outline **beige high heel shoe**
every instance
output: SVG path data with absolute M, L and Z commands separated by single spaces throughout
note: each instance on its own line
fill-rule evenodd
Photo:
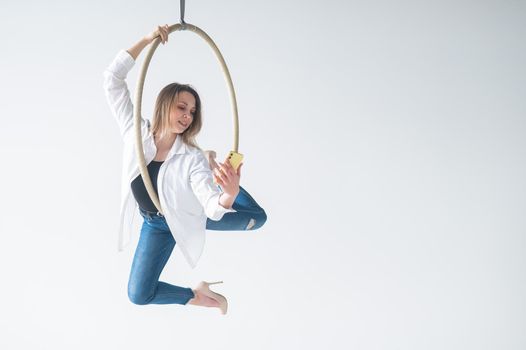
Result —
M 201 281 L 198 285 L 194 290 L 194 292 L 200 293 L 206 296 L 215 300 L 219 303 L 219 306 L 218 306 L 221 311 L 223 315 L 227 313 L 228 303 L 226 298 L 222 295 L 218 293 L 216 293 L 211 290 L 210 290 L 209 286 L 215 284 L 223 283 L 223 281 L 211 282 L 209 282 Z

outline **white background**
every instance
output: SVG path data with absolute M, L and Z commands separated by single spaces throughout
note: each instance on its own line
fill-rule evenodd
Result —
M 0 223 L 0 349 L 254 349 L 526 349 L 526 165 L 526 1 L 502 1 L 186 1 L 186 21 L 204 29 L 217 43 L 229 66 L 237 94 L 240 117 L 240 152 L 246 154 L 242 184 L 266 210 L 269 219 L 264 227 L 254 232 L 208 232 L 206 249 L 196 269 L 190 269 L 176 247 L 160 279 L 182 286 L 194 286 L 201 280 L 225 280 L 214 289 L 230 299 L 229 313 L 224 317 L 215 309 L 176 305 L 136 306 L 127 300 L 126 287 L 135 245 L 121 254 L 116 251 L 122 142 L 102 91 L 102 73 L 120 49 L 126 49 L 159 24 L 179 22 L 179 1 L 1 1 L 0 6 L 1 192 Z M 222 157 L 230 150 L 232 137 L 228 95 L 220 69 L 206 43 L 191 32 L 177 32 L 155 54 L 145 84 L 143 114 L 150 117 L 158 90 L 171 81 L 193 84 L 204 102 L 205 126 L 198 141 L 204 149 L 215 149 Z M 128 76 L 133 95 L 139 65 Z

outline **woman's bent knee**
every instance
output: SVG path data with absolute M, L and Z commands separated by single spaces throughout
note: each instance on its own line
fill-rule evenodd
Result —
M 144 291 L 137 290 L 133 290 L 129 288 L 128 291 L 128 297 L 130 301 L 134 304 L 139 305 L 144 305 L 149 304 L 149 303 L 152 298 L 152 296 Z
M 248 227 L 247 225 L 247 230 L 254 230 L 258 229 L 263 226 L 267 219 L 267 216 L 264 210 L 261 210 L 261 212 L 254 216 L 249 222 Z
M 147 298 L 140 294 L 128 294 L 128 297 L 130 301 L 134 304 L 139 305 L 146 305 L 148 304 L 150 299 L 149 297 Z

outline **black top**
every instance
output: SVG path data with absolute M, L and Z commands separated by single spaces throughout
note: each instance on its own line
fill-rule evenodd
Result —
M 158 211 L 151 199 L 147 191 L 142 178 L 141 174 L 139 174 L 138 177 L 133 180 L 131 184 L 132 191 L 135 198 L 138 203 L 140 208 L 147 211 L 156 212 Z M 157 184 L 158 173 L 163 161 L 156 161 L 152 160 L 147 166 L 148 172 L 150 177 L 156 194 L 158 195 Z

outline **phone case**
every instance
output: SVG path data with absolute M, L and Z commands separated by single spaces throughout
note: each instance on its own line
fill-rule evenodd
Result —
M 236 171 L 237 171 L 238 168 L 243 159 L 243 155 L 239 153 L 232 151 L 229 154 L 228 158 L 231 164 Z

